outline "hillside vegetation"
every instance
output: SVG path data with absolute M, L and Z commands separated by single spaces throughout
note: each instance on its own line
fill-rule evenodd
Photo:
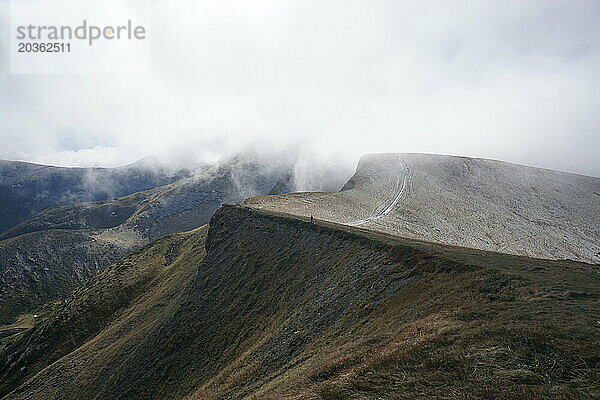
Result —
M 32 312 L 48 302 L 59 300 L 69 296 L 71 292 L 97 273 L 126 253 L 129 248 L 110 241 L 98 240 L 84 232 L 54 230 L 33 233 L 6 240 L 0 241 L 0 335 L 3 325 L 13 322 L 21 313 Z
M 198 170 L 194 176 L 171 184 L 111 200 L 56 207 L 48 209 L 12 228 L 0 235 L 0 261 L 0 330 L 14 331 L 13 321 L 22 314 L 40 314 L 39 308 L 47 302 L 64 298 L 93 275 L 132 250 L 171 233 L 190 230 L 207 223 L 215 210 L 225 202 L 237 203 L 249 196 L 290 189 L 290 171 L 284 167 L 267 165 L 256 160 L 236 159 Z
M 11 399 L 114 399 L 137 398 L 176 399 L 454 399 L 574 399 L 597 398 L 600 378 L 600 278 L 596 265 L 567 261 L 550 261 L 429 243 L 323 221 L 312 223 L 298 218 L 236 206 L 221 207 L 208 226 L 190 232 L 171 235 L 146 246 L 98 274 L 60 308 L 28 330 L 4 339 L 0 357 L 0 392 Z

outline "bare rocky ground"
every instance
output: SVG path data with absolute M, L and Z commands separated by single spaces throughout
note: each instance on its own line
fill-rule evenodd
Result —
M 600 179 L 592 177 L 483 159 L 438 155 L 414 154 L 373 154 L 362 157 L 355 174 L 340 193 L 294 193 L 275 196 L 257 197 L 247 200 L 244 204 L 252 208 L 282 212 L 305 218 L 312 216 L 317 219 L 362 227 L 405 237 L 485 250 L 550 259 L 569 259 L 593 263 L 600 263 Z

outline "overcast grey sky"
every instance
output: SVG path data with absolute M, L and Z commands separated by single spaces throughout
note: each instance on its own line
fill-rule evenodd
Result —
M 0 158 L 29 160 L 64 165 L 117 165 L 132 162 L 147 154 L 168 153 L 177 157 L 210 158 L 251 146 L 267 149 L 299 147 L 316 157 L 354 162 L 367 151 L 430 152 L 485 157 L 600 176 L 600 117 L 600 1 L 504 0 L 493 1 L 277 0 L 172 1 L 137 2 L 153 16 L 147 33 L 153 49 L 150 74 L 10 75 L 8 2 L 1 4 L 2 58 L 0 69 Z

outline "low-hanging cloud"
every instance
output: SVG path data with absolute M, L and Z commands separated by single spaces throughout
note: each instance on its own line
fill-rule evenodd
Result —
M 596 154 L 600 144 L 599 124 L 600 44 L 600 4 L 595 1 L 435 1 L 431 2 L 369 1 L 182 0 L 177 2 L 157 0 L 137 3 L 152 18 L 146 32 L 152 44 L 151 74 L 79 74 L 27 75 L 9 74 L 8 57 L 2 57 L 0 108 L 0 158 L 21 159 L 63 165 L 124 165 L 149 154 L 164 154 L 169 160 L 187 161 L 210 160 L 248 148 L 287 151 L 305 155 L 305 166 L 321 163 L 353 165 L 366 152 L 431 152 L 486 157 L 600 176 L 600 163 Z M 9 14 L 5 2 L 2 6 L 2 51 L 8 56 Z

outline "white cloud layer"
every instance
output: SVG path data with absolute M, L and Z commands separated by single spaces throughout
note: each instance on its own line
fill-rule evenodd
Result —
M 74 74 L 18 75 L 9 73 L 9 13 L 6 1 L 1 6 L 0 124 L 0 158 L 29 160 L 64 165 L 116 165 L 128 163 L 151 153 L 169 153 L 173 159 L 208 159 L 249 147 L 267 149 L 302 147 L 303 152 L 354 164 L 366 152 L 431 152 L 486 157 L 600 176 L 600 114 L 597 109 L 600 102 L 600 3 L 596 1 L 512 0 L 483 1 L 311 0 L 284 1 L 278 0 L 157 0 L 138 3 L 151 21 L 146 32 L 152 44 L 151 74 Z

